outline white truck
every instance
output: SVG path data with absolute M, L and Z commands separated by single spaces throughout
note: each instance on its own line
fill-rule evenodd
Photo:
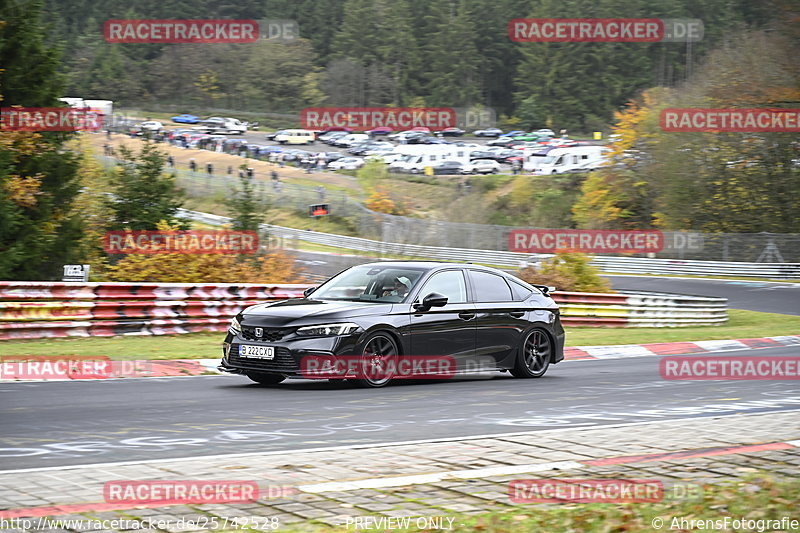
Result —
M 445 161 L 456 161 L 466 165 L 470 163 L 470 148 L 453 145 L 399 145 L 394 148 L 394 153 L 398 154 L 402 157 L 390 164 L 389 170 L 397 172 L 424 173 L 425 167 L 434 166 Z
M 523 170 L 539 175 L 587 172 L 597 169 L 605 163 L 605 156 L 610 150 L 603 146 L 578 146 L 559 148 L 547 148 L 543 150 L 535 148 L 525 148 L 523 158 Z

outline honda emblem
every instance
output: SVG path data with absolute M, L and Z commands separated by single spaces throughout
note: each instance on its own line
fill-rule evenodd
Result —
M 262 337 L 263 335 L 263 328 L 257 327 L 254 330 L 255 336 L 258 337 Z

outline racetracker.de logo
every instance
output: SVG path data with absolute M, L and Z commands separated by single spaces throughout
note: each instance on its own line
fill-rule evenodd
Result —
M 300 369 L 303 376 L 310 379 L 369 379 L 373 380 L 392 379 L 449 379 L 455 375 L 456 368 L 455 359 L 449 356 L 403 356 L 399 357 L 374 355 L 356 356 L 335 356 L 319 354 L 312 354 L 301 358 Z
M 664 489 L 662 481 L 653 479 L 521 479 L 509 481 L 508 492 L 510 500 L 514 503 L 649 503 L 662 501 Z
M 343 127 L 364 131 L 380 127 L 387 127 L 393 130 L 407 130 L 417 127 L 424 127 L 434 130 L 456 127 L 457 121 L 456 111 L 451 108 L 376 108 L 364 107 L 362 108 L 306 108 L 301 111 L 301 125 L 307 129 L 324 129 L 330 127 Z
M 676 108 L 669 108 L 661 111 L 660 118 L 660 125 L 663 131 L 670 132 L 789 132 L 796 133 L 800 132 L 800 109 L 762 108 L 732 109 Z
M 259 22 L 255 20 L 230 20 L 220 19 L 198 20 L 157 19 L 151 20 L 130 20 L 112 19 L 104 23 L 103 31 L 106 42 L 113 43 L 250 43 L 255 42 L 259 39 L 260 29 Z
M 540 229 L 542 230 L 512 230 L 509 235 L 509 250 L 514 252 L 531 253 L 552 253 L 558 250 L 569 250 L 586 253 L 641 253 L 660 252 L 664 247 L 664 237 L 661 231 L 654 230 L 640 231 L 584 230 Z
M 115 377 L 115 371 L 109 358 L 105 357 L 74 356 L 70 357 L 26 356 L 24 357 L 5 357 L 0 360 L 0 379 L 39 380 L 80 379 L 103 379 Z
M 764 356 L 746 356 L 742 357 L 730 356 L 669 356 L 661 359 L 659 363 L 659 370 L 661 378 L 665 380 L 800 380 L 800 356 Z
M 254 231 L 201 230 L 179 231 L 128 231 L 120 230 L 107 232 L 103 239 L 103 247 L 106 253 L 112 254 L 254 254 L 258 250 L 259 242 L 258 234 Z
M 102 113 L 95 109 L 87 108 L 52 107 L 10 107 L 0 109 L 0 129 L 10 131 L 64 131 L 68 132 L 81 131 L 95 131 L 102 128 Z
M 104 484 L 103 493 L 106 503 L 151 504 L 156 503 L 165 505 L 184 504 L 227 503 L 256 502 L 259 498 L 260 493 L 258 485 L 255 481 L 223 481 L 214 480 L 210 481 L 109 481 Z
M 512 19 L 508 24 L 508 32 L 511 40 L 517 42 L 658 42 L 665 38 L 665 26 L 661 19 L 614 18 L 602 19 L 532 18 L 530 19 Z

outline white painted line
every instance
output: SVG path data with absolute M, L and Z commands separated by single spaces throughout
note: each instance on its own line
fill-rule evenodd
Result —
M 800 440 L 793 440 L 791 441 L 786 441 L 786 444 L 792 445 L 792 446 L 800 448 Z
M 784 336 L 768 337 L 771 339 L 784 345 L 800 345 L 800 336 Z
M 656 355 L 651 351 L 643 346 L 637 345 L 609 345 L 607 346 L 583 346 L 577 348 L 598 359 L 613 359 L 633 357 L 644 357 Z
M 750 347 L 736 340 L 710 340 L 706 341 L 697 341 L 692 343 L 708 351 L 722 351 L 735 350 L 750 349 Z
M 484 439 L 500 439 L 508 437 L 539 435 L 555 432 L 580 431 L 598 429 L 609 429 L 666 423 L 695 421 L 701 418 L 721 419 L 725 418 L 751 416 L 759 416 L 792 412 L 800 412 L 800 408 L 765 412 L 743 413 L 738 413 L 727 415 L 717 415 L 668 419 L 656 421 L 652 420 L 617 424 L 603 425 L 599 424 L 586 427 L 557 428 L 541 430 L 491 434 L 484 434 L 393 442 L 344 445 L 302 449 L 290 448 L 279 450 L 233 454 L 201 455 L 171 458 L 111 462 L 36 468 L 0 470 L 0 475 L 34 472 L 59 471 L 89 468 L 140 465 L 150 465 L 177 462 L 185 462 L 199 460 L 222 460 L 290 454 L 294 456 L 300 453 L 324 452 L 379 448 L 391 448 L 401 446 L 436 443 L 457 442 Z
M 434 483 L 449 479 L 472 479 L 508 475 L 513 475 L 555 470 L 577 470 L 587 468 L 584 464 L 574 461 L 559 461 L 546 463 L 479 468 L 475 469 L 448 471 L 427 474 L 374 478 L 343 482 L 328 482 L 296 486 L 299 491 L 308 493 L 337 492 L 373 488 L 382 488 Z

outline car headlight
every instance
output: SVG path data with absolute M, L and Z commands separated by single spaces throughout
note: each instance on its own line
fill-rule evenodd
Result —
M 352 323 L 338 323 L 336 324 L 328 324 L 303 327 L 299 328 L 295 333 L 299 336 L 335 336 L 351 334 L 361 329 L 359 325 Z
M 229 332 L 233 333 L 235 335 L 240 335 L 242 332 L 242 330 L 240 322 L 238 321 L 236 317 L 234 317 L 231 321 L 230 325 L 229 326 Z

